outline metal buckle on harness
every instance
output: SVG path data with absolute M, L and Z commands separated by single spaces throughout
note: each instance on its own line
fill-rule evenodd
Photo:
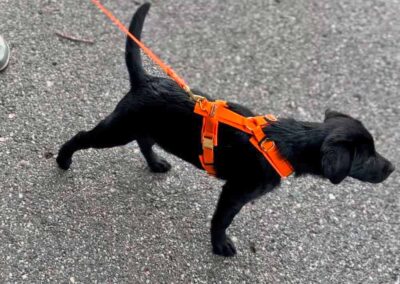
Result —
M 202 141 L 203 148 L 207 148 L 212 150 L 214 147 L 214 142 L 212 138 L 207 137 L 203 137 L 203 143 Z
M 275 115 L 271 114 L 268 114 L 264 116 L 267 120 L 268 121 L 277 121 L 277 119 Z
M 260 148 L 265 152 L 268 152 L 274 148 L 275 148 L 275 142 L 271 140 L 267 137 L 265 137 L 259 144 Z M 272 143 L 269 143 L 269 147 L 267 148 L 265 144 L 268 142 L 270 142 Z

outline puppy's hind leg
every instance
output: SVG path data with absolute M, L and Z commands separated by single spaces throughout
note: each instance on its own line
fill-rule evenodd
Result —
M 137 138 L 135 134 L 135 130 L 131 123 L 129 123 L 129 118 L 113 113 L 102 121 L 90 131 L 83 131 L 79 132 L 72 138 L 64 144 L 60 149 L 56 161 L 61 169 L 68 170 L 72 162 L 72 157 L 75 152 L 79 150 L 91 148 L 106 148 L 124 145 Z
M 167 161 L 161 158 L 153 151 L 152 146 L 154 145 L 154 141 L 152 139 L 145 137 L 147 138 L 138 138 L 137 141 L 139 145 L 141 151 L 144 156 L 151 171 L 157 173 L 161 173 L 166 172 L 170 170 L 171 166 Z

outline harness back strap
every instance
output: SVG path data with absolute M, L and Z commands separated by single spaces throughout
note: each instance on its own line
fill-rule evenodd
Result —
M 203 167 L 209 174 L 213 175 L 217 174 L 214 167 L 214 147 L 218 145 L 218 123 L 220 122 L 228 125 L 247 133 L 251 135 L 250 141 L 255 148 L 259 150 L 281 177 L 286 177 L 292 174 L 294 170 L 289 162 L 281 156 L 275 142 L 268 139 L 262 129 L 268 125 L 268 120 L 276 122 L 276 118 L 272 115 L 249 117 L 245 117 L 232 111 L 227 108 L 227 102 L 218 100 L 214 102 L 203 99 L 196 102 L 194 112 L 199 115 L 203 116 L 203 125 L 201 138 L 203 149 L 203 154 L 199 156 Z

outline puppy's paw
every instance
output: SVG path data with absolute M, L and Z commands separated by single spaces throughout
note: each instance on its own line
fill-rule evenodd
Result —
M 229 237 L 227 237 L 221 241 L 217 242 L 213 242 L 213 252 L 214 254 L 223 256 L 227 257 L 231 257 L 235 255 L 236 253 L 236 249 L 233 242 L 232 241 Z
M 68 170 L 69 169 L 72 162 L 72 161 L 71 157 L 67 158 L 66 158 L 59 154 L 57 157 L 56 161 L 59 167 L 64 170 Z
M 151 171 L 155 173 L 164 173 L 170 170 L 171 168 L 171 166 L 166 160 L 162 159 L 158 159 L 158 160 L 150 164 L 149 165 Z

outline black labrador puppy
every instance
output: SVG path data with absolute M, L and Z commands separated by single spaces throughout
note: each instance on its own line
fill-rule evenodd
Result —
M 137 141 L 151 171 L 156 172 L 166 172 L 171 168 L 170 164 L 155 153 L 152 148 L 155 143 L 169 152 L 201 169 L 199 156 L 202 152 L 201 138 L 202 117 L 194 113 L 194 103 L 182 89 L 172 80 L 148 75 L 143 69 L 139 47 L 128 37 L 126 45 L 126 62 L 130 77 L 131 88 L 127 95 L 120 101 L 113 112 L 90 131 L 81 131 L 61 147 L 57 159 L 58 166 L 65 170 L 70 167 L 73 154 L 78 150 L 92 148 L 105 148 L 124 145 L 134 140 Z M 394 170 L 394 166 L 387 160 L 375 151 L 373 138 L 360 121 L 339 112 L 327 111 L 323 123 L 305 122 L 282 118 L 263 129 L 267 137 L 274 141 L 282 154 L 292 165 L 297 175 L 310 174 L 326 178 L 336 185 L 348 176 L 367 182 L 378 183 L 386 179 Z M 264 157 L 249 141 L 249 135 L 229 126 L 220 124 L 219 135 L 219 144 L 215 151 L 215 162 L 216 176 L 226 181 L 219 199 L 217 207 L 212 219 L 211 230 L 211 240 L 214 253 L 225 256 L 233 256 L 236 252 L 234 245 L 226 234 L 226 230 L 235 216 L 246 203 L 272 190 L 279 185 L 281 178 Z M 150 7 L 148 3 L 141 6 L 134 15 L 130 25 L 130 32 L 140 39 L 144 19 Z M 255 116 L 250 110 L 238 104 L 229 103 L 230 109 L 244 116 Z M 198 95 L 206 96 L 197 90 Z

